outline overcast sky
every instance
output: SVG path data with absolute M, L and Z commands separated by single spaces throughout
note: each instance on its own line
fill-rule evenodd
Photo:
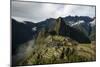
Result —
M 56 18 L 62 16 L 60 17 L 70 16 L 68 15 L 75 16 L 75 15 L 82 16 L 87 16 L 94 17 L 95 15 L 95 7 L 93 6 L 87 6 L 73 5 L 58 4 L 44 3 L 29 2 L 24 2 L 12 1 L 12 6 L 11 13 L 12 17 L 13 17 L 19 20 L 26 20 L 36 22 L 42 21 L 48 18 Z

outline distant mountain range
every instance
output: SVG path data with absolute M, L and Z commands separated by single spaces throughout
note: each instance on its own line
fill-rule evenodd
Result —
M 52 18 L 47 19 L 43 21 L 36 23 L 28 21 L 19 22 L 19 21 L 12 18 L 12 65 L 22 65 L 26 64 L 27 65 L 40 64 L 59 63 L 72 62 L 89 61 L 94 61 L 95 59 L 95 50 L 96 30 L 95 17 L 93 18 L 91 18 L 87 16 L 68 16 L 66 17 L 60 17 L 56 19 Z
M 86 42 L 88 43 L 89 42 L 92 40 L 95 40 L 95 32 L 96 34 L 95 29 L 95 17 L 93 18 L 91 18 L 87 16 L 69 16 L 62 18 L 63 17 L 56 18 L 58 19 L 50 18 L 45 20 L 37 23 L 32 22 L 28 21 L 23 21 L 25 22 L 21 23 L 14 19 L 12 19 L 12 36 L 13 44 L 19 44 L 31 39 L 32 39 L 33 35 L 34 37 L 38 36 L 38 33 L 43 29 L 45 29 L 46 33 L 51 34 L 49 33 L 54 33 L 55 31 L 55 34 L 65 36 L 67 36 L 81 43 Z

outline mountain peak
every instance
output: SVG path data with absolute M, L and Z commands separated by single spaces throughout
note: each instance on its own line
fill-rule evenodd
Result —
M 60 17 L 58 18 L 57 18 L 54 26 L 53 27 L 54 32 L 55 31 L 57 35 L 61 35 L 65 34 L 64 32 L 66 29 L 66 25 L 63 20 L 64 19 Z M 62 33 L 63 33 L 64 34 L 62 34 Z
M 89 43 L 90 41 L 88 37 L 83 33 L 79 30 L 75 28 L 71 27 L 65 23 L 63 18 L 59 17 L 60 18 L 56 19 L 54 26 L 53 24 L 52 27 L 49 28 L 49 33 L 55 33 L 52 35 L 58 35 L 72 38 L 72 39 L 77 41 L 81 43 L 86 42 L 84 43 Z M 78 38 L 78 36 L 79 36 L 79 37 Z

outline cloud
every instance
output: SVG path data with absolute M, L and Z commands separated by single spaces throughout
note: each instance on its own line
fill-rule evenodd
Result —
M 24 17 L 24 21 L 26 19 L 27 21 L 27 19 L 31 21 L 36 22 L 42 21 L 48 18 L 56 18 L 60 16 L 63 17 L 70 15 L 86 16 L 94 17 L 95 15 L 95 7 L 91 6 L 87 6 L 73 5 L 58 4 L 44 3 L 29 2 L 24 2 L 12 1 L 12 8 L 11 13 L 12 11 L 11 15 L 12 13 L 12 17 L 22 18 L 23 19 Z

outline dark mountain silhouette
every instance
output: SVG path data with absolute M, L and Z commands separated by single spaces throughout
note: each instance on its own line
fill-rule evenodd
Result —
M 50 19 L 47 19 L 38 23 L 28 22 L 30 21 L 24 21 L 24 23 L 17 23 L 19 22 L 13 19 L 12 20 L 12 28 L 14 29 L 11 29 L 15 32 L 18 32 L 13 34 L 13 35 L 15 39 L 13 39 L 13 44 L 19 44 L 24 42 L 28 40 L 29 39 L 31 39 L 31 35 L 32 35 L 37 32 L 38 34 L 40 30 L 41 32 L 42 28 L 44 28 L 49 31 L 52 30 L 53 27 L 57 28 L 55 26 L 56 23 L 56 25 L 60 23 L 59 22 L 55 23 L 57 21 L 57 20 L 53 18 L 48 18 Z M 75 23 L 82 20 L 85 22 L 79 25 L 73 26 L 74 28 L 71 29 L 75 29 L 73 33 L 77 33 L 76 30 L 76 29 L 80 29 L 82 31 L 81 34 L 83 32 L 85 35 L 90 36 L 91 29 L 92 29 L 89 24 L 89 22 L 93 21 L 94 19 L 95 18 L 91 18 L 87 16 L 69 16 L 61 18 L 64 19 L 60 21 L 65 23 L 61 23 L 60 25 L 61 27 L 59 33 L 61 36 L 62 34 L 65 35 L 69 36 L 70 33 L 70 37 L 71 35 L 71 31 L 69 32 L 69 28 L 71 28 L 69 24 L 71 20 L 72 21 L 74 22 L 72 23 Z M 36 32 L 32 31 L 33 26 L 34 27 L 37 27 L 37 31 Z M 80 36 L 79 40 L 81 38 Z M 66 31 L 68 32 L 63 32 Z M 53 33 L 55 32 L 50 32 Z M 77 35 L 76 37 L 78 38 Z M 20 36 L 20 40 L 19 38 Z M 78 31 L 79 33 L 79 30 Z
M 89 22 L 93 21 L 95 19 L 88 17 L 90 16 L 68 16 L 64 18 L 64 21 L 71 21 L 76 22 L 80 20 L 82 20 L 88 23 Z
M 21 44 L 22 44 L 34 38 L 33 37 L 33 36 L 35 33 L 36 32 L 32 31 L 32 23 L 25 23 L 27 24 L 21 23 L 13 19 L 12 20 L 12 43 L 13 51 L 16 51 L 16 50 L 20 43 Z M 34 27 L 34 24 L 33 25 Z M 13 53 L 14 53 L 15 52 L 13 52 Z
M 92 33 L 90 33 L 92 28 L 90 24 L 88 23 L 87 23 L 83 22 L 85 23 L 81 23 L 74 25 L 73 26 L 73 27 L 79 30 L 89 37 L 89 35 Z
M 90 22 L 94 20 L 95 19 L 87 16 L 67 16 L 67 17 L 62 17 L 63 18 L 63 20 L 65 22 L 65 24 L 70 25 L 71 26 L 72 24 L 79 22 L 79 21 L 84 21 L 84 23 L 80 25 L 80 28 L 82 26 L 82 28 L 86 29 L 86 31 L 90 31 L 90 29 L 89 29 L 90 27 L 89 27 L 89 22 Z M 45 28 L 47 29 L 55 25 L 54 25 L 56 21 L 56 19 L 53 18 L 49 18 L 45 20 L 37 23 L 34 23 L 34 24 L 37 28 L 38 31 L 40 31 L 42 28 Z M 77 25 L 76 25 L 76 28 L 79 28 L 79 27 L 77 27 Z M 87 32 L 85 32 L 86 34 Z M 83 32 L 84 32 L 84 31 Z
M 84 33 L 77 29 L 69 26 L 70 25 L 66 25 L 63 19 L 63 17 L 62 19 L 61 17 L 57 19 L 54 26 L 50 27 L 49 32 L 55 32 L 56 35 L 66 36 L 65 37 L 67 36 L 73 39 L 74 40 L 75 40 L 81 43 L 90 43 L 90 40 Z
M 48 19 L 47 19 L 43 21 L 36 23 L 36 26 L 39 32 L 40 30 L 41 32 L 42 28 L 46 28 L 47 29 L 51 27 L 53 24 L 54 26 L 54 24 L 56 20 L 57 19 L 50 18 Z
M 96 25 L 92 26 L 90 34 L 90 37 L 91 41 L 96 41 L 96 26 L 94 26 Z
M 67 17 L 63 17 L 62 19 L 63 19 L 64 25 L 69 25 L 70 27 L 73 27 L 79 30 L 79 31 L 81 31 L 81 33 L 84 33 L 87 37 L 90 38 L 91 40 L 92 36 L 91 35 L 92 28 L 95 29 L 90 25 L 90 22 L 92 22 L 95 19 L 95 17 L 94 18 L 92 18 L 88 16 L 67 16 Z M 46 28 L 47 30 L 49 29 L 49 30 L 52 30 L 52 27 L 54 27 L 56 21 L 56 19 L 50 18 L 50 19 L 46 19 L 45 21 L 41 21 L 41 22 L 37 23 L 37 28 L 38 28 L 38 30 L 41 30 L 42 28 Z M 84 23 L 81 23 L 80 24 L 78 22 L 83 21 Z M 55 32 L 54 31 L 50 32 L 49 32 L 54 34 Z M 73 24 L 77 23 L 76 25 L 73 25 Z M 66 28 L 62 29 L 62 31 Z M 66 33 L 68 35 L 69 33 Z M 91 39 L 90 36 L 91 36 Z M 73 26 L 72 25 L 73 25 Z M 51 28 L 51 29 L 50 28 Z M 63 32 L 64 33 L 64 32 Z M 94 36 L 95 36 L 95 35 Z
M 34 23 L 30 21 L 24 21 L 24 24 L 28 27 L 32 28 L 36 26 L 36 23 Z
M 95 33 L 91 32 L 96 28 L 90 26 L 89 23 L 90 22 L 94 20 L 94 18 L 91 18 L 87 16 L 69 16 L 65 17 L 61 18 L 61 17 L 57 19 L 51 18 L 45 20 L 37 23 L 34 23 L 29 21 L 25 21 L 22 23 L 19 22 L 13 19 L 12 20 L 12 44 L 17 46 L 12 46 L 15 48 L 20 44 L 22 44 L 32 39 L 34 35 L 35 39 L 38 35 L 40 31 L 44 29 L 45 30 L 45 34 L 46 36 L 50 34 L 52 35 L 56 35 L 67 36 L 81 43 L 89 43 L 92 38 L 93 41 L 94 39 Z M 84 23 L 76 25 L 77 26 L 72 26 L 69 24 L 73 24 L 79 22 L 77 21 L 82 21 L 80 20 L 84 21 Z M 38 30 L 34 31 L 31 29 L 33 28 L 36 27 L 37 29 Z M 89 39 L 90 36 L 91 39 Z M 73 22 L 70 22 L 71 21 Z
M 95 42 L 95 35 L 96 31 L 94 30 L 96 30 L 95 19 L 95 18 L 92 19 L 94 20 L 88 23 L 84 21 L 82 22 L 84 23 L 78 23 L 82 21 L 78 21 L 77 24 L 74 25 L 73 23 L 73 26 L 71 26 L 79 30 L 85 34 L 86 36 L 90 38 L 90 40 L 94 40 Z

